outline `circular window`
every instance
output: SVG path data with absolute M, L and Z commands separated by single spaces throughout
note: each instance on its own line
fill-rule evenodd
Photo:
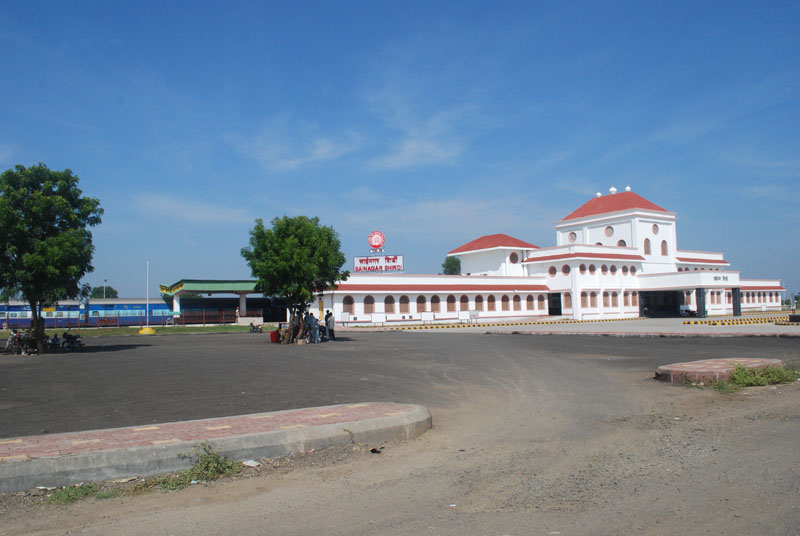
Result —
M 590 274 L 594 274 L 596 272 L 596 268 L 594 264 L 590 264 L 588 268 L 590 273 Z
M 519 257 L 517 253 L 516 252 L 512 252 L 510 255 L 509 259 L 512 264 L 515 264 L 519 262 Z
M 610 270 L 611 274 L 614 275 L 615 275 L 617 271 L 617 267 L 615 265 L 611 265 Z
M 623 266 L 621 269 L 623 275 L 627 275 L 628 273 L 628 268 L 627 266 Z
M 556 276 L 557 270 L 555 266 L 551 266 L 548 271 L 549 275 L 552 277 Z
M 635 266 L 631 266 L 630 269 L 630 271 L 631 275 L 635 275 L 637 270 Z
M 568 275 L 570 272 L 570 266 L 566 264 L 562 266 L 562 274 L 564 275 Z
M 652 226 L 652 230 L 653 234 L 657 235 L 659 232 L 659 227 L 657 224 L 653 224 Z
M 627 245 L 625 240 L 619 240 L 618 243 L 618 247 L 626 247 Z
M 601 271 L 604 275 L 608 273 L 608 269 L 607 265 L 603 264 L 601 267 Z
M 581 264 L 579 267 L 579 270 L 581 274 L 585 274 L 587 269 L 585 264 Z
M 606 236 L 609 237 L 613 236 L 614 232 L 614 228 L 611 226 L 607 226 L 604 231 Z
M 568 240 L 570 243 L 574 243 L 576 241 L 577 237 L 576 233 L 574 232 L 570 232 L 568 235 Z

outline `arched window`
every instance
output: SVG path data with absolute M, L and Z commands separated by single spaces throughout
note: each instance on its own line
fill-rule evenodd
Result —
M 373 296 L 370 295 L 365 297 L 363 302 L 364 308 L 364 313 L 366 314 L 370 314 L 374 313 L 374 305 L 375 301 Z
M 623 265 L 621 271 L 622 271 L 622 275 L 624 276 L 628 275 L 629 270 L 627 266 L 628 265 Z
M 455 312 L 456 310 L 456 299 L 454 295 L 448 295 L 447 300 L 447 312 Z
M 586 265 L 584 264 L 580 264 L 579 269 L 579 270 L 581 274 L 585 274 L 587 269 Z
M 668 245 L 666 241 L 667 240 L 662 240 L 661 245 L 661 255 L 663 256 L 667 256 L 668 254 Z
M 729 305 L 732 301 L 732 294 L 731 292 L 727 292 L 726 295 L 726 300 Z
M 617 247 L 626 247 L 627 245 L 625 240 L 619 240 L 617 245 L 619 246 Z
M 684 271 L 683 270 L 683 268 L 682 267 L 678 267 L 677 271 L 680 272 Z
M 489 294 L 487 302 L 488 311 L 495 311 L 496 309 L 496 300 L 494 296 Z
M 601 267 L 601 271 L 603 275 L 606 275 L 608 273 L 608 269 L 607 265 L 603 264 Z
M 386 296 L 384 300 L 384 311 L 387 313 L 394 313 L 395 311 L 395 301 L 393 297 L 394 296 Z
M 611 297 L 612 301 L 612 307 L 619 307 L 618 292 L 613 292 Z
M 427 301 L 425 297 L 426 296 L 421 295 L 417 297 L 416 302 L 416 310 L 418 313 L 427 311 Z
M 590 295 L 590 303 L 592 308 L 597 308 L 597 293 L 593 291 Z
M 350 315 L 354 314 L 354 301 L 353 297 L 348 295 L 343 298 L 343 312 L 349 313 Z
M 610 306 L 609 297 L 609 293 L 606 291 L 604 291 L 603 294 L 603 306 L 604 308 L 608 308 Z
M 594 264 L 590 264 L 588 268 L 591 275 L 594 275 L 596 271 L 596 268 Z
M 585 292 L 581 292 L 581 307 L 583 308 L 587 308 L 588 306 L 588 293 L 584 291 Z
M 534 299 L 532 295 L 528 295 L 526 299 L 526 309 L 529 310 L 534 310 L 535 308 L 535 304 Z
M 649 238 L 645 238 L 644 243 L 644 254 L 646 255 L 650 255 L 651 253 L 651 247 Z
M 501 306 L 503 311 L 509 311 L 510 309 L 510 301 L 508 296 L 507 295 L 503 295 L 501 299 Z
M 468 296 L 464 295 L 463 294 L 460 298 L 460 310 L 463 311 L 468 311 L 469 309 L 469 301 Z
M 637 270 L 635 266 L 631 266 L 630 269 L 630 274 L 633 276 L 635 276 Z
M 611 265 L 610 267 L 610 271 L 611 275 L 616 275 L 617 269 L 615 265 Z
M 630 306 L 630 295 L 629 291 L 625 291 L 623 294 L 623 306 L 626 307 Z
M 513 310 L 517 311 L 521 311 L 522 310 L 521 303 L 521 298 L 518 294 L 513 297 Z
M 567 309 L 571 309 L 572 307 L 572 302 L 571 293 L 567 292 L 563 294 L 564 302 L 564 308 Z
M 632 305 L 636 307 L 638 307 L 639 304 L 638 299 L 638 292 L 634 291 L 633 293 L 632 291 Z
M 537 307 L 540 311 L 545 309 L 545 300 L 543 295 L 538 295 L 537 302 Z
M 408 296 L 404 296 L 406 295 L 400 297 L 399 304 L 400 313 L 409 313 L 409 300 Z
M 484 307 L 483 303 L 483 299 L 481 295 L 477 295 L 475 298 L 475 309 L 478 311 L 483 311 Z
M 440 312 L 440 299 L 438 295 L 433 295 L 435 296 L 432 296 L 430 301 L 431 307 L 431 312 L 437 313 Z
M 691 305 L 692 303 L 692 296 L 693 292 L 691 291 L 686 291 L 685 294 L 685 301 L 686 305 Z

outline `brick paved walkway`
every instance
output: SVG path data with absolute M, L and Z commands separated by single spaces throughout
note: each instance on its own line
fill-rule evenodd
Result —
M 411 405 L 388 403 L 360 403 L 226 417 L 121 428 L 0 439 L 0 463 L 17 463 L 38 458 L 65 456 L 133 447 L 156 446 L 187 442 L 193 442 L 279 430 L 303 429 L 315 426 L 357 421 L 406 414 L 414 409 Z

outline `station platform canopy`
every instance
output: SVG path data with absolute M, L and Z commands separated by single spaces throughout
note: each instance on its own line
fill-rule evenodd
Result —
M 255 293 L 256 280 L 212 280 L 190 279 L 183 279 L 171 285 L 161 285 L 160 290 L 163 295 L 173 296 L 188 292 L 194 292 L 204 294 L 242 294 Z
M 206 294 L 210 296 L 213 294 L 235 294 L 239 295 L 239 308 L 242 315 L 246 314 L 246 295 L 256 293 L 256 280 L 212 280 L 190 279 L 182 279 L 172 285 L 160 285 L 160 290 L 163 295 L 173 297 L 173 312 L 180 313 L 180 303 L 182 294 L 191 293 Z

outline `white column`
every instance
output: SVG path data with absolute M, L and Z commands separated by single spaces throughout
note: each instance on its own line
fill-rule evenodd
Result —
M 173 312 L 176 313 L 180 314 L 181 310 L 180 303 L 180 294 L 175 294 L 173 297 Z
M 246 311 L 247 313 L 246 306 L 246 294 L 240 294 L 239 299 L 239 316 L 242 317 L 246 316 Z

